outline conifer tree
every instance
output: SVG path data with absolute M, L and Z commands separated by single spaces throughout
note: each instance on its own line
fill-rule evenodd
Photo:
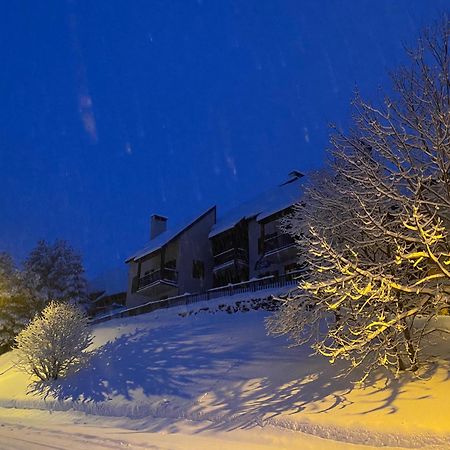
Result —
M 83 304 L 87 301 L 86 282 L 81 257 L 65 240 L 58 240 L 54 244 L 50 244 L 43 240 L 38 242 L 37 246 L 34 248 L 25 262 L 25 270 L 27 274 L 37 278 L 37 282 L 36 289 L 39 295 L 46 299 L 47 302 L 51 300 L 59 300 Z
M 0 352 L 7 350 L 10 348 L 14 341 L 15 336 L 23 329 L 41 307 L 39 300 L 34 295 L 32 289 L 29 289 L 31 282 L 25 283 L 23 276 L 16 267 L 11 257 L 5 253 L 0 253 Z

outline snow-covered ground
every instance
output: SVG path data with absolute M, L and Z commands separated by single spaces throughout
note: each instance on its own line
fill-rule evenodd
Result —
M 304 433 L 280 429 L 269 425 L 263 428 L 256 427 L 248 429 L 218 430 L 211 428 L 209 422 L 152 418 L 137 420 L 86 415 L 79 413 L 67 413 L 63 412 L 50 414 L 46 412 L 33 410 L 0 409 L 0 450 L 60 449 L 75 450 L 90 450 L 119 449 L 183 450 L 188 449 L 201 450 L 326 450 L 331 448 L 338 450 L 371 450 L 377 447 L 332 441 Z
M 263 310 L 229 314 L 218 309 L 224 298 L 207 304 L 210 310 L 188 315 L 181 313 L 206 307 L 200 304 L 157 311 L 145 315 L 101 323 L 94 328 L 96 352 L 89 367 L 59 382 L 51 396 L 44 400 L 26 394 L 27 377 L 13 369 L 14 352 L 0 356 L 0 448 L 152 448 L 157 449 L 200 448 L 360 448 L 381 447 L 426 448 L 450 448 L 450 379 L 448 341 L 435 350 L 441 358 L 441 364 L 433 368 L 420 380 L 405 378 L 400 381 L 389 380 L 381 373 L 374 376 L 368 387 L 356 387 L 351 379 L 335 378 L 341 369 L 316 356 L 311 357 L 307 348 L 288 348 L 286 341 L 266 336 L 263 319 L 270 313 Z

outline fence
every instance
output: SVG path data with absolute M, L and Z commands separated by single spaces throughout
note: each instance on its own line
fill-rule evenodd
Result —
M 138 315 L 154 311 L 160 309 L 178 306 L 183 306 L 227 296 L 278 288 L 289 286 L 295 286 L 298 279 L 306 275 L 306 271 L 302 270 L 276 277 L 274 275 L 257 279 L 211 289 L 202 293 L 190 294 L 186 294 L 157 301 L 152 301 L 138 306 L 125 309 L 96 318 L 91 319 L 91 324 L 96 324 L 116 318 L 120 318 Z

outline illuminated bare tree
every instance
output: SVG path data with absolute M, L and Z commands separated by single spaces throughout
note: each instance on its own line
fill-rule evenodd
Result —
M 303 203 L 285 223 L 286 230 L 295 236 L 299 246 L 307 249 L 311 275 L 307 281 L 300 282 L 297 290 L 268 324 L 271 333 L 290 335 L 296 345 L 311 341 L 317 352 L 326 356 L 333 362 L 338 359 L 349 360 L 350 366 L 364 368 L 364 378 L 376 367 L 384 366 L 396 372 L 407 369 L 414 371 L 423 363 L 422 338 L 433 330 L 430 324 L 433 318 L 448 306 L 450 291 L 450 136 L 449 22 L 446 18 L 439 26 L 422 34 L 417 49 L 409 52 L 410 66 L 399 69 L 393 76 L 393 89 L 382 105 L 374 106 L 357 97 L 354 103 L 355 111 L 352 129 L 346 132 L 336 130 L 333 137 L 329 170 L 312 181 Z

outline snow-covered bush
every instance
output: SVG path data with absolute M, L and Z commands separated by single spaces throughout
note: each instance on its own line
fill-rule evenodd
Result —
M 92 341 L 92 336 L 89 328 L 87 316 L 81 308 L 73 304 L 51 301 L 40 314 L 36 315 L 26 328 L 21 331 L 16 338 L 17 364 L 19 368 L 29 374 L 37 377 L 41 381 L 55 380 L 66 374 L 69 370 L 84 364 L 87 358 L 87 349 Z

